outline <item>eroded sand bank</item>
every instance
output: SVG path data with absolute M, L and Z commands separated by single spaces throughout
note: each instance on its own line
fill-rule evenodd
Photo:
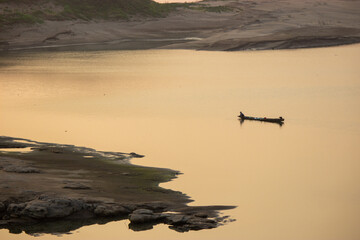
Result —
M 31 26 L 16 26 L 0 31 L 0 50 L 44 48 L 71 49 L 89 50 L 94 49 L 144 49 L 157 48 L 180 49 L 216 50 L 282 49 L 328 46 L 355 43 L 360 42 L 360 0 L 324 0 L 312 1 L 278 0 L 273 1 L 263 0 L 251 1 L 229 0 L 222 1 L 204 1 L 200 3 L 206 6 L 224 6 L 231 10 L 217 12 L 195 9 L 181 8 L 164 18 L 152 18 L 142 19 L 136 18 L 126 21 L 111 22 L 102 20 L 84 21 L 48 21 L 44 23 Z

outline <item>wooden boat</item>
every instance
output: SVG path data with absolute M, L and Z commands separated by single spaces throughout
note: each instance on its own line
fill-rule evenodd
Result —
M 242 115 L 244 116 L 240 115 L 237 117 L 239 117 L 241 121 L 248 120 L 260 121 L 264 122 L 268 122 L 282 124 L 284 123 L 284 118 L 281 117 L 277 118 L 269 118 L 263 117 L 265 118 L 253 117 Z

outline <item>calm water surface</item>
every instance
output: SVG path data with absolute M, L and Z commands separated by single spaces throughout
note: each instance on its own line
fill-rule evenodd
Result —
M 179 234 L 160 224 L 150 231 L 136 232 L 128 230 L 126 221 L 84 227 L 61 237 L 45 235 L 37 239 L 172 239 L 320 240 L 360 239 L 360 67 L 360 44 L 342 47 L 286 51 L 212 52 L 169 50 L 39 53 L 26 53 L 0 57 L 0 135 L 28 138 L 39 141 L 74 144 L 91 147 L 101 150 L 135 152 L 147 155 L 144 159 L 136 160 L 136 164 L 176 169 L 184 173 L 177 179 L 162 186 L 186 193 L 195 200 L 192 205 L 226 204 L 237 205 L 237 209 L 224 212 L 238 220 L 217 229 Z M 236 116 L 240 110 L 249 115 L 274 117 L 283 116 L 286 120 L 282 127 L 272 123 L 245 122 L 241 125 Z M 12 235 L 6 230 L 0 230 L 0 239 L 34 239 L 26 234 Z

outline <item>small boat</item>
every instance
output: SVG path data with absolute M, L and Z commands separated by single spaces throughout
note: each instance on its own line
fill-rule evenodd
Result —
M 277 118 L 268 118 L 264 117 L 262 118 L 258 117 L 254 117 L 246 116 L 240 112 L 240 115 L 237 117 L 239 117 L 241 121 L 248 120 L 258 121 L 267 122 L 282 124 L 284 123 L 284 118 L 281 117 Z

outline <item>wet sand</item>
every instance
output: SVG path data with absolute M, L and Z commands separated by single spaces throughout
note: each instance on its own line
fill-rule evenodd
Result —
M 229 51 L 236 50 L 273 49 L 286 49 L 330 46 L 355 43 L 360 42 L 360 1 L 341 0 L 319 1 L 305 1 L 283 0 L 269 1 L 265 0 L 253 1 L 237 1 L 226 0 L 222 1 L 204 1 L 199 4 L 213 7 L 224 6 L 232 10 L 219 12 L 181 8 L 164 18 L 136 18 L 126 21 L 111 22 L 102 20 L 84 21 L 46 21 L 45 23 L 31 26 L 16 26 L 2 30 L 0 34 L 0 50 L 39 49 L 45 48 L 90 50 L 103 49 L 151 49 L 156 48 L 179 49 L 216 50 Z

